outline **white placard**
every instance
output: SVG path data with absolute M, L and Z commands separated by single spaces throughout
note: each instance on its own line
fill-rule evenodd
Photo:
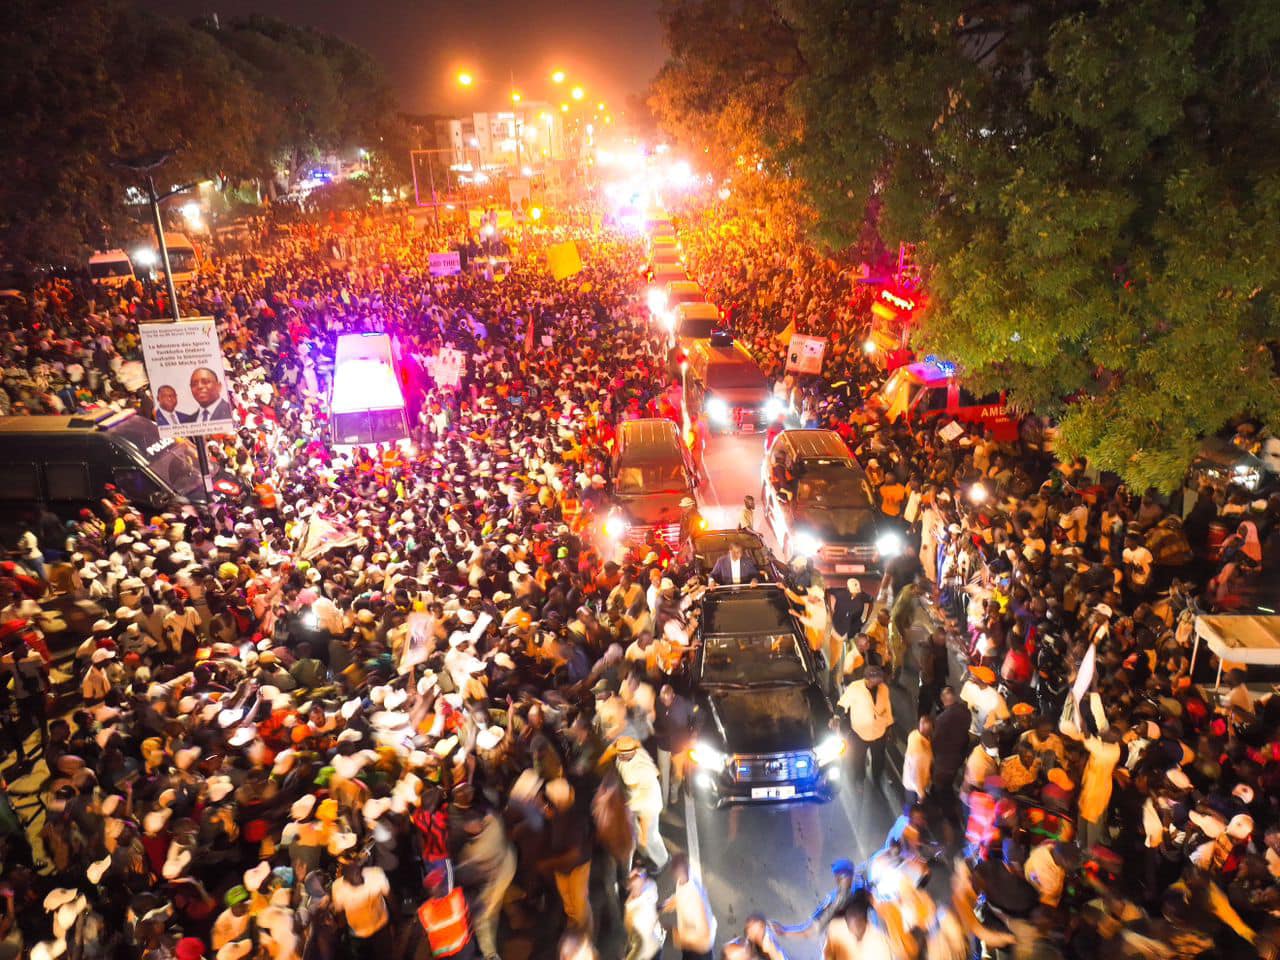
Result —
M 821 372 L 827 341 L 826 337 L 817 337 L 798 334 L 793 334 L 787 345 L 787 356 L 786 371 L 804 374 L 817 374 Z
M 139 325 L 144 362 L 153 398 L 156 403 L 155 419 L 161 437 L 198 436 L 233 433 L 236 427 L 223 356 L 214 319 L 209 316 L 178 321 L 144 323 Z
M 447 276 L 461 273 L 461 257 L 459 252 L 455 251 L 429 254 L 429 272 L 431 276 Z

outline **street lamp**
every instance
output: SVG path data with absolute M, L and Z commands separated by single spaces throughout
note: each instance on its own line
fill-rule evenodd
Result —
M 470 72 L 462 71 L 457 74 L 457 83 L 463 87 L 471 87 L 474 83 L 474 77 Z
M 522 98 L 521 94 L 517 91 L 513 91 L 511 95 L 511 99 L 513 104 L 518 104 L 521 102 Z
M 555 70 L 551 75 L 551 79 L 553 83 L 558 85 L 564 83 L 566 78 L 566 73 L 562 70 Z
M 571 96 L 575 101 L 579 101 L 583 100 L 585 93 L 584 89 L 580 86 L 574 86 L 571 91 Z

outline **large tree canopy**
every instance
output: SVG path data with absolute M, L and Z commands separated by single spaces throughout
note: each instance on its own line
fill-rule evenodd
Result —
M 699 169 L 732 186 L 735 210 L 755 212 L 763 208 L 767 215 L 796 217 L 799 181 L 786 173 L 786 152 L 797 142 L 799 131 L 795 116 L 787 107 L 787 93 L 804 68 L 792 31 L 772 0 L 664 0 L 662 14 L 670 56 L 650 88 L 649 105 L 658 122 L 696 157 Z
M 1280 429 L 1280 396 L 1273 362 L 1280 256 L 1280 89 L 1273 61 L 1280 48 L 1280 7 L 1268 0 L 1046 0 L 1034 3 L 966 3 L 953 0 L 796 0 L 787 13 L 808 70 L 795 86 L 804 137 L 796 156 L 826 239 L 841 244 L 857 237 L 871 197 L 883 236 L 923 240 L 933 307 L 919 330 L 921 346 L 951 356 L 979 387 L 1007 387 L 1017 405 L 1059 417 L 1064 447 L 1139 484 L 1176 485 L 1199 440 L 1241 415 L 1255 416 Z
M 280 169 L 290 174 L 319 150 L 390 143 L 396 131 L 394 102 L 380 71 L 364 52 L 336 38 L 264 18 L 187 24 L 140 12 L 125 0 L 14 0 L 0 32 L 0 54 L 5 64 L 0 89 L 6 108 L 0 121 L 0 249 L 6 259 L 39 263 L 74 261 L 89 248 L 115 242 L 136 220 L 122 201 L 137 176 L 115 166 L 115 161 L 160 153 L 172 154 L 156 177 L 163 185 L 217 177 L 271 179 Z

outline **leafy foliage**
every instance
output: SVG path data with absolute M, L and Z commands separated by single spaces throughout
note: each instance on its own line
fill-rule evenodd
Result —
M 1273 361 L 1280 257 L 1280 94 L 1272 61 L 1280 43 L 1280 7 L 1265 0 L 1131 0 L 1124 2 L 965 3 L 954 0 L 795 0 L 787 14 L 808 72 L 795 84 L 803 134 L 796 156 L 825 239 L 839 245 L 856 239 L 870 209 L 883 236 L 924 239 L 933 307 L 919 334 L 920 346 L 956 359 L 978 388 L 1007 387 L 1016 405 L 1061 418 L 1063 447 L 1139 485 L 1175 486 L 1201 438 L 1248 414 L 1280 430 L 1280 398 Z
M 0 53 L 7 67 L 0 74 L 0 93 L 7 105 L 0 122 L 0 249 L 10 261 L 36 263 L 75 261 L 91 248 L 107 245 L 138 226 L 122 200 L 137 176 L 114 165 L 118 159 L 171 153 L 156 179 L 163 185 L 210 178 L 271 180 L 282 169 L 286 178 L 320 150 L 352 146 L 391 147 L 399 132 L 392 97 L 377 65 L 362 51 L 334 37 L 264 18 L 187 24 L 141 12 L 124 0 L 13 0 L 0 33 Z

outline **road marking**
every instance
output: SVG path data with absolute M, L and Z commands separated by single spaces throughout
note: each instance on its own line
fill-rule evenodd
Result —
M 690 868 L 691 877 L 697 881 L 702 883 L 702 873 L 700 859 L 700 848 L 697 827 L 697 809 L 691 783 L 683 792 L 684 809 L 686 822 L 687 842 L 687 852 Z

